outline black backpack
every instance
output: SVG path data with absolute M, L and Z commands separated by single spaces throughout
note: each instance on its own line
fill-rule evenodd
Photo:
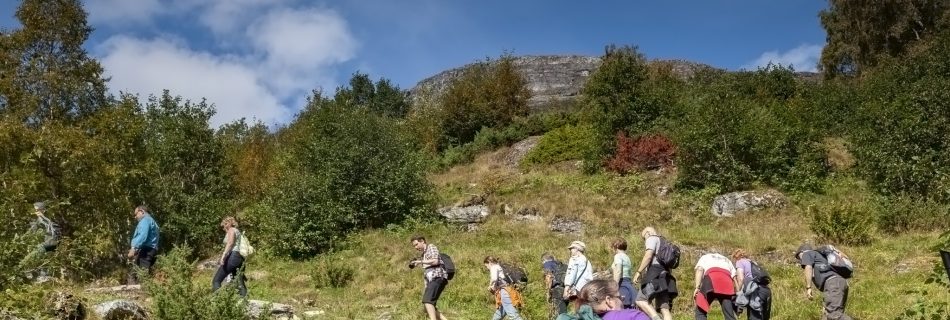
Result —
M 771 279 L 767 271 L 755 262 L 750 260 L 751 268 L 750 272 L 752 276 L 751 280 L 756 283 L 762 286 L 766 286 L 770 284 Z
M 658 236 L 660 240 L 660 243 L 655 254 L 657 260 L 665 269 L 670 270 L 677 268 L 679 264 L 681 252 L 679 247 L 663 237 Z
M 509 284 L 514 286 L 518 288 L 523 288 L 526 284 L 527 286 L 528 278 L 526 271 L 523 268 L 516 266 L 508 264 L 501 264 L 501 266 L 506 278 L 506 280 Z
M 454 263 L 451 257 L 444 253 L 440 253 L 441 266 L 445 269 L 447 276 L 447 280 L 452 280 L 456 272 L 456 268 Z
M 566 274 L 567 269 L 567 265 L 559 261 L 554 260 L 555 266 L 554 270 L 552 274 L 552 287 L 560 286 L 558 285 L 563 286 L 564 278 Z

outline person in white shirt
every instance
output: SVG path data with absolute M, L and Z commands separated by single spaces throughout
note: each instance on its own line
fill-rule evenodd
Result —
M 573 241 L 568 248 L 571 252 L 571 257 L 568 262 L 568 268 L 564 280 L 565 288 L 563 294 L 564 300 L 574 300 L 579 292 L 587 283 L 593 279 L 593 268 L 584 253 L 586 246 L 583 241 Z
M 695 285 L 693 295 L 696 302 L 695 315 L 696 320 L 706 320 L 713 301 L 719 301 L 725 320 L 737 320 L 737 315 L 733 302 L 737 292 L 736 269 L 730 259 L 718 253 L 709 253 L 700 257 L 695 267 L 694 281 Z

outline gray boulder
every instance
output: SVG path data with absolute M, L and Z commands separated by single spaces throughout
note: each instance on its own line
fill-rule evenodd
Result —
M 438 209 L 438 213 L 445 218 L 450 222 L 455 223 L 462 223 L 466 224 L 471 223 L 478 223 L 484 221 L 490 213 L 488 206 L 484 205 L 472 205 L 474 206 L 454 207 L 456 206 Z
M 147 311 L 142 307 L 134 302 L 126 300 L 113 300 L 93 306 L 94 313 L 102 320 L 145 320 L 149 319 Z
M 765 209 L 782 208 L 787 205 L 787 198 L 780 192 L 773 190 L 766 190 L 762 191 L 744 191 L 725 194 L 716 197 L 713 202 L 711 208 L 712 214 L 718 217 L 732 217 L 740 213 Z
M 263 317 L 271 317 L 279 319 L 294 319 L 298 318 L 294 314 L 293 307 L 289 305 L 259 300 L 248 300 L 247 313 L 252 319 L 260 319 Z
M 531 150 L 535 148 L 540 140 L 541 136 L 531 136 L 522 141 L 518 142 L 511 146 L 511 150 L 505 156 L 504 161 L 507 166 L 511 168 L 515 168 L 519 166 L 520 162 Z
M 549 229 L 554 232 L 569 234 L 574 235 L 579 235 L 583 232 L 584 228 L 584 224 L 580 221 L 572 219 L 560 217 L 555 217 L 549 226 Z

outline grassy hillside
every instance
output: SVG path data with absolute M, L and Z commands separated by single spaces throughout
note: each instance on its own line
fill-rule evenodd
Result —
M 787 209 L 757 212 L 732 219 L 715 219 L 709 212 L 709 202 L 715 191 L 674 192 L 664 196 L 657 195 L 656 188 L 670 184 L 675 173 L 648 173 L 624 177 L 609 175 L 582 175 L 570 163 L 524 173 L 500 164 L 501 152 L 480 156 L 475 162 L 432 176 L 443 204 L 450 204 L 471 194 L 488 193 L 494 214 L 475 232 L 467 232 L 464 227 L 435 223 L 418 222 L 351 235 L 343 249 L 311 261 L 297 262 L 259 257 L 249 265 L 251 298 L 293 304 L 299 311 L 325 310 L 324 319 L 375 319 L 387 313 L 394 319 L 421 319 L 421 271 L 407 269 L 406 262 L 418 254 L 409 245 L 410 236 L 417 233 L 424 235 L 455 259 L 459 273 L 447 288 L 439 305 L 450 319 L 477 319 L 491 317 L 493 301 L 486 292 L 487 274 L 481 262 L 485 255 L 494 255 L 523 266 L 528 270 L 531 282 L 527 291 L 526 319 L 545 319 L 547 311 L 540 279 L 540 255 L 548 250 L 562 259 L 567 259 L 566 245 L 573 240 L 583 240 L 589 245 L 588 255 L 597 271 L 606 270 L 611 259 L 608 243 L 615 237 L 624 237 L 630 244 L 630 254 L 637 263 L 643 243 L 637 234 L 643 226 L 652 225 L 684 248 L 684 262 L 675 272 L 682 290 L 688 292 L 692 286 L 691 267 L 702 252 L 712 250 L 727 253 L 738 247 L 747 248 L 773 275 L 774 319 L 816 319 L 820 317 L 821 299 L 805 299 L 800 269 L 791 254 L 802 241 L 816 241 L 801 207 L 826 201 L 846 201 L 862 188 L 860 183 L 844 179 L 824 195 L 797 195 Z M 950 300 L 950 294 L 924 282 L 938 259 L 931 249 L 938 235 L 934 233 L 907 233 L 896 235 L 879 234 L 870 245 L 857 247 L 841 246 L 857 263 L 857 274 L 852 281 L 849 311 L 856 319 L 893 319 L 916 300 L 913 290 L 930 288 L 939 293 L 928 298 Z M 353 281 L 345 288 L 316 288 L 314 279 L 325 275 L 320 267 L 328 264 L 354 270 Z M 579 219 L 587 225 L 582 235 L 565 235 L 550 232 L 547 224 L 556 216 Z M 545 220 L 537 222 L 518 222 L 500 212 L 504 203 L 514 208 L 533 207 L 539 209 Z M 675 303 L 676 319 L 692 319 L 691 301 L 681 297 Z M 195 281 L 208 284 L 213 270 L 196 273 Z M 711 319 L 721 318 L 714 311 Z

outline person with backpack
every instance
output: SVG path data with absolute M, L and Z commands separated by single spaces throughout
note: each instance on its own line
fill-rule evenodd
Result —
M 807 244 L 802 244 L 796 252 L 795 257 L 803 269 L 804 274 L 806 295 L 810 300 L 813 296 L 812 285 L 813 285 L 824 293 L 823 314 L 823 319 L 838 320 L 849 320 L 853 319 L 845 312 L 849 290 L 849 286 L 846 277 L 841 274 L 847 272 L 841 271 L 836 271 L 832 266 L 827 255 L 821 253 L 813 249 L 811 245 Z M 836 258 L 845 258 L 836 253 Z M 851 276 L 848 271 L 847 276 Z
M 645 227 L 641 232 L 641 236 L 644 240 L 645 246 L 645 251 L 638 268 L 632 280 L 640 283 L 640 290 L 637 295 L 636 305 L 654 320 L 672 320 L 672 301 L 678 294 L 676 280 L 672 273 L 672 269 L 677 268 L 679 261 L 679 249 L 674 245 L 659 235 L 653 227 Z
M 623 298 L 616 283 L 610 280 L 602 279 L 589 281 L 578 294 L 577 305 L 576 309 L 573 314 L 564 313 L 558 316 L 557 320 L 591 320 L 595 319 L 602 320 L 649 320 L 648 316 L 640 310 L 632 309 L 624 309 L 622 300 Z
M 747 311 L 747 320 L 766 320 L 770 319 L 772 297 L 769 286 L 771 279 L 765 271 L 760 265 L 750 259 L 747 253 L 742 249 L 736 249 L 732 254 L 736 269 L 736 281 L 741 288 L 737 294 L 736 304 L 740 311 L 744 308 Z
M 498 259 L 492 256 L 486 256 L 483 262 L 489 273 L 489 283 L 488 290 L 494 297 L 496 303 L 495 310 L 492 320 L 500 320 L 506 317 L 506 316 L 513 320 L 520 320 L 522 319 L 518 311 L 518 307 L 523 306 L 523 301 L 519 292 L 513 285 L 514 280 L 512 279 L 510 274 L 505 272 L 504 268 L 500 265 Z
M 569 301 L 575 300 L 579 292 L 589 281 L 593 279 L 593 267 L 587 258 L 584 254 L 586 247 L 585 243 L 581 241 L 573 241 L 568 248 L 571 253 L 564 279 L 564 283 L 565 287 L 563 291 L 562 298 Z
M 410 262 L 410 267 L 423 266 L 424 284 L 424 289 L 422 298 L 422 302 L 430 320 L 443 320 L 447 319 L 438 311 L 436 304 L 447 284 L 448 280 L 448 274 L 442 263 L 441 255 L 437 247 L 433 244 L 429 244 L 423 236 L 418 235 L 411 238 L 411 245 L 418 251 L 422 252 L 422 258 Z
M 567 270 L 567 266 L 558 260 L 550 253 L 544 253 L 542 256 L 542 268 L 544 275 L 544 282 L 546 290 L 547 298 L 551 311 L 552 319 L 560 314 L 567 312 L 567 302 L 562 296 L 564 289 L 564 278 Z
M 708 253 L 701 256 L 697 262 L 695 268 L 693 296 L 696 304 L 695 313 L 695 320 L 706 320 L 713 301 L 719 302 L 725 320 L 737 320 L 736 310 L 733 302 L 736 296 L 736 269 L 729 258 L 717 253 Z
M 44 240 L 39 244 L 20 261 L 19 265 L 19 269 L 32 268 L 37 260 L 41 260 L 47 254 L 56 250 L 60 239 L 60 227 L 50 219 L 45 216 L 46 208 L 45 202 L 37 202 L 33 204 L 35 219 L 31 224 L 30 228 L 27 233 L 33 233 L 39 231 L 43 232 L 44 236 Z M 45 276 L 45 271 L 41 270 L 41 277 Z
M 623 298 L 623 308 L 628 309 L 633 308 L 636 293 L 631 279 L 632 263 L 628 255 L 626 254 L 627 244 L 626 240 L 622 238 L 616 238 L 611 244 L 611 248 L 615 253 L 613 262 L 611 266 L 612 275 L 614 280 L 618 285 L 620 294 Z
M 138 222 L 131 240 L 131 247 L 126 257 L 134 260 L 134 264 L 137 268 L 146 270 L 150 274 L 155 263 L 159 244 L 159 227 L 149 212 L 147 206 L 141 205 L 134 208 L 134 217 Z M 137 276 L 137 272 L 133 272 L 132 283 L 138 282 Z
M 224 250 L 219 260 L 219 266 L 212 280 L 212 287 L 213 291 L 217 291 L 226 277 L 230 276 L 237 281 L 238 291 L 242 297 L 247 297 L 246 278 L 243 271 L 245 259 L 240 252 L 240 248 L 242 244 L 242 234 L 238 227 L 238 222 L 234 217 L 228 216 L 223 219 L 220 224 L 225 233 L 223 241 L 224 245 Z

